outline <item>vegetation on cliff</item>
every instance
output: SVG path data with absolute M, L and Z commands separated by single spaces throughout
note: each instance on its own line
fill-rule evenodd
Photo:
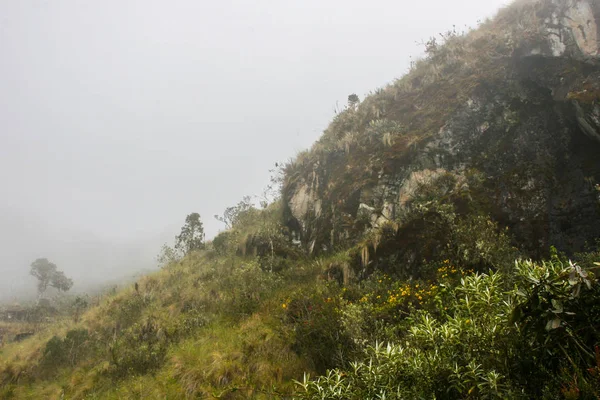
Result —
M 597 1 L 564 2 L 548 1 L 519 1 L 474 31 L 462 34 L 452 31 L 427 42 L 427 57 L 414 65 L 408 75 L 362 100 L 351 94 L 347 109 L 338 114 L 315 146 L 287 164 L 275 181 L 279 197 L 256 207 L 248 197 L 218 217 L 228 229 L 206 243 L 199 213 L 189 214 L 174 247 L 165 246 L 159 258 L 163 269 L 118 292 L 108 292 L 95 304 L 36 327 L 32 337 L 7 342 L 0 350 L 0 399 L 275 398 L 320 399 L 531 399 L 599 399 L 600 393 L 600 289 L 597 278 L 600 230 L 600 166 L 596 157 L 600 148 L 597 88 L 600 84 L 597 42 L 571 29 L 571 21 L 600 14 Z

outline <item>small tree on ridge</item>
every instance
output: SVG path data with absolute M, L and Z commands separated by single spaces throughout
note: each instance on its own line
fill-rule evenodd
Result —
M 72 279 L 67 278 L 63 271 L 59 271 L 56 265 L 45 258 L 41 258 L 34 261 L 31 265 L 30 274 L 38 279 L 38 299 L 41 298 L 49 286 L 57 289 L 57 290 L 66 292 L 72 287 L 73 283 Z
M 181 229 L 181 233 L 177 236 L 176 235 L 175 249 L 181 251 L 184 255 L 196 250 L 200 250 L 204 248 L 204 240 L 205 236 L 202 222 L 198 213 L 191 213 L 186 217 L 185 224 Z

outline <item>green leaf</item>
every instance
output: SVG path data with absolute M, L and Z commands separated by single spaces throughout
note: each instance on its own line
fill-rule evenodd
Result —
M 516 306 L 513 311 L 510 318 L 510 322 L 511 324 L 516 322 L 520 320 L 521 319 L 523 314 L 522 307 L 520 306 Z
M 546 330 L 549 331 L 559 328 L 561 325 L 561 319 L 559 318 L 554 318 L 556 319 L 549 320 L 547 324 L 546 325 Z
M 553 312 L 556 313 L 562 313 L 564 310 L 562 302 L 558 300 L 552 299 L 551 302 L 554 308 Z
M 521 297 L 527 298 L 528 296 L 528 295 L 523 289 L 519 288 L 518 290 L 517 288 L 516 294 Z

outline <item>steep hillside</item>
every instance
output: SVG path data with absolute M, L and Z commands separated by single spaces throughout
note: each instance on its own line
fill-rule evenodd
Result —
M 508 227 L 519 246 L 535 257 L 546 253 L 551 244 L 568 253 L 582 250 L 586 242 L 593 242 L 600 234 L 599 182 L 600 166 L 597 156 L 600 149 L 600 76 L 599 39 L 600 3 L 596 1 L 519 1 L 467 35 L 446 34 L 444 46 L 433 40 L 428 43 L 426 59 L 417 63 L 409 74 L 341 112 L 310 151 L 300 154 L 287 169 L 284 194 L 289 213 L 288 225 L 296 231 L 307 249 L 317 252 L 354 240 L 365 228 L 378 228 L 385 222 L 401 219 L 419 195 L 419 189 L 428 184 L 436 189 L 436 196 L 469 198 L 471 208 L 488 215 L 502 227 Z
M 405 77 L 361 100 L 351 95 L 346 109 L 337 115 L 317 143 L 282 169 L 280 199 L 257 208 L 246 199 L 227 209 L 221 219 L 229 228 L 205 244 L 202 235 L 187 235 L 196 241 L 181 254 L 167 246 L 162 254 L 163 268 L 119 292 L 107 293 L 85 311 L 41 324 L 2 322 L 0 326 L 0 399 L 274 399 L 600 399 L 600 286 L 597 279 L 600 253 L 600 0 L 530 0 L 517 2 L 466 35 L 450 32 L 428 42 L 426 58 L 416 63 Z

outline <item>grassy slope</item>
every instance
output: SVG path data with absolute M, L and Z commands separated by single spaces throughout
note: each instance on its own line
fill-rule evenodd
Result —
M 172 398 L 272 398 L 275 393 L 290 393 L 293 379 L 300 379 L 304 371 L 311 371 L 311 365 L 292 351 L 292 332 L 286 331 L 281 322 L 283 315 L 281 305 L 287 293 L 304 285 L 314 286 L 316 272 L 299 267 L 286 274 L 264 274 L 251 259 L 229 258 L 214 258 L 202 253 L 140 280 L 138 293 L 132 287 L 112 296 L 106 297 L 100 305 L 89 310 L 78 324 L 65 319 L 22 342 L 6 345 L 0 354 L 0 398 L 47 399 L 60 398 Z M 55 335 L 64 338 L 68 330 L 85 328 L 91 333 L 84 346 L 90 350 L 74 362 L 68 361 L 59 368 L 44 366 L 42 357 L 47 341 Z M 161 346 L 147 347 L 138 344 L 147 341 L 140 327 L 153 326 L 149 335 L 164 344 L 165 355 L 150 359 L 158 368 L 136 369 L 144 360 L 143 352 L 160 352 Z M 125 354 L 130 350 L 134 353 L 127 367 L 118 368 L 111 347 Z M 134 340 L 119 348 L 119 336 L 133 336 Z
M 211 398 L 270 398 L 288 395 L 293 389 L 292 379 L 301 379 L 304 372 L 316 372 L 311 360 L 297 355 L 293 330 L 281 321 L 287 317 L 283 306 L 291 293 L 317 286 L 322 264 L 300 260 L 282 273 L 263 273 L 251 258 L 218 257 L 208 252 L 191 256 L 139 281 L 139 292 L 132 287 L 104 298 L 99 305 L 91 308 L 78 323 L 65 319 L 43 329 L 30 339 L 4 346 L 0 351 L 0 398 L 39 399 L 68 399 Z M 476 91 L 480 81 L 499 82 L 505 79 L 506 65 L 498 60 L 511 55 L 516 43 L 507 44 L 504 34 L 524 40 L 537 40 L 535 8 L 523 2 L 466 36 L 453 37 L 429 60 L 420 62 L 407 76 L 364 100 L 357 109 L 340 114 L 310 152 L 302 153 L 286 170 L 286 190 L 290 192 L 308 176 L 316 177 L 309 172 L 317 163 L 324 169 L 316 173 L 331 174 L 331 187 L 322 186 L 332 203 L 373 179 L 380 170 L 393 171 L 413 148 L 439 130 L 458 104 L 465 101 Z M 85 329 L 89 335 L 74 348 L 67 348 L 69 358 L 46 364 L 44 353 L 48 342 L 55 336 L 63 340 L 70 331 Z M 376 160 L 368 160 L 375 146 L 381 156 Z M 385 129 L 379 131 L 370 124 L 377 119 Z M 327 158 L 344 152 L 342 162 Z M 390 132 L 384 120 L 395 121 Z

